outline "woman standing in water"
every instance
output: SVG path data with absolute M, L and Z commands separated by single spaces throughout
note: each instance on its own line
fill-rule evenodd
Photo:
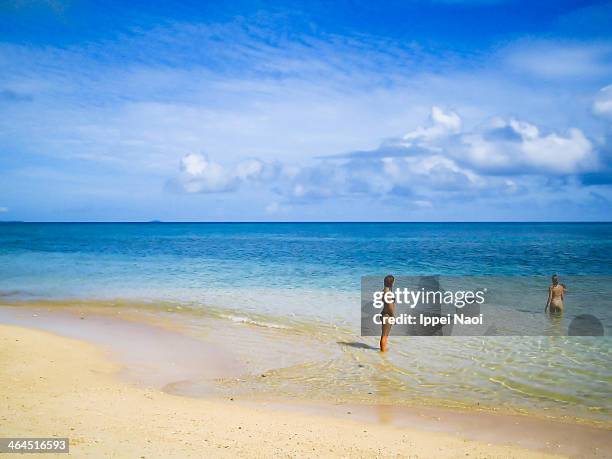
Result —
M 387 292 L 391 292 L 391 297 L 393 296 L 392 291 L 395 278 L 391 275 L 387 275 L 384 279 L 383 299 L 384 303 L 382 314 L 382 331 L 380 341 L 380 348 L 381 352 L 386 352 L 388 347 L 388 338 L 391 328 L 391 324 L 387 323 L 389 318 L 395 316 L 395 303 L 392 301 L 387 303 L 387 296 L 389 296 Z
M 546 313 L 550 306 L 550 313 L 562 313 L 564 305 L 563 302 L 564 298 L 565 286 L 559 283 L 559 280 L 557 274 L 552 275 L 552 284 L 549 288 L 548 300 L 545 309 Z

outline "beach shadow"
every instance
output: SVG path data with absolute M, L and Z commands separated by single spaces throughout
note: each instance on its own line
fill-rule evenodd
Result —
M 359 349 L 363 349 L 379 351 L 379 348 L 375 347 L 372 346 L 365 343 L 359 342 L 348 342 L 338 341 L 337 344 L 341 345 L 355 348 Z

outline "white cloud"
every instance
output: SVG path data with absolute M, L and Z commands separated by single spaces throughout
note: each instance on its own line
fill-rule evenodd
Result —
M 392 192 L 405 192 L 409 190 L 416 195 L 427 194 L 431 192 L 460 193 L 481 188 L 493 184 L 489 181 L 468 169 L 460 166 L 453 159 L 437 154 L 418 156 L 408 156 L 396 158 L 386 158 L 383 178 L 389 183 Z
M 236 168 L 236 177 L 242 180 L 247 180 L 251 178 L 255 178 L 259 176 L 263 171 L 264 165 L 261 161 L 253 159 L 249 159 L 238 164 Z
M 570 128 L 565 135 L 553 132 L 544 135 L 536 125 L 513 119 L 507 120 L 495 119 L 485 128 L 475 132 L 463 134 L 460 138 L 464 148 L 454 150 L 452 146 L 448 146 L 449 151 L 459 152 L 467 163 L 480 172 L 516 174 L 542 174 L 547 175 L 574 174 L 595 169 L 597 165 L 597 158 L 592 144 L 579 129 Z
M 0 207 L 0 213 L 5 213 L 9 211 L 9 208 L 7 207 Z
M 403 138 L 407 144 L 420 143 L 430 141 L 445 135 L 456 133 L 461 129 L 462 121 L 458 114 L 452 111 L 445 111 L 441 108 L 437 106 L 433 106 L 431 110 L 430 117 L 431 125 L 427 127 L 420 127 L 404 135 Z
M 600 90 L 597 96 L 593 105 L 593 109 L 596 114 L 601 115 L 608 116 L 612 115 L 612 85 L 608 85 Z
M 182 172 L 180 182 L 187 193 L 210 193 L 230 191 L 237 186 L 236 179 L 221 165 L 210 161 L 204 156 L 199 154 L 191 153 L 183 157 L 181 161 L 181 168 Z
M 239 187 L 262 184 L 281 200 L 274 200 L 265 209 L 267 213 L 277 213 L 290 203 L 306 203 L 344 197 L 366 196 L 403 198 L 420 208 L 435 207 L 440 200 L 457 199 L 477 199 L 491 194 L 511 196 L 528 192 L 533 180 L 522 177 L 533 176 L 545 178 L 571 176 L 598 168 L 598 158 L 592 144 L 580 130 L 573 128 L 564 133 L 546 132 L 534 124 L 516 119 L 494 118 L 474 131 L 462 130 L 462 121 L 457 113 L 432 107 L 429 126 L 416 128 L 403 137 L 386 141 L 377 150 L 351 153 L 322 159 L 310 165 L 271 163 L 256 159 L 245 160 L 230 168 L 211 162 L 201 155 L 189 154 L 183 158 L 180 182 L 183 190 L 189 193 L 209 193 L 233 190 Z
M 570 128 L 565 137 L 556 133 L 532 138 L 524 138 L 520 151 L 523 155 L 523 159 L 526 164 L 540 170 L 545 173 L 573 174 L 594 169 L 596 164 L 592 144 L 579 129 Z
M 184 156 L 181 160 L 179 176 L 172 182 L 183 191 L 189 193 L 214 193 L 232 191 L 236 190 L 241 185 L 249 183 L 267 182 L 284 175 L 284 171 L 277 164 L 264 162 L 257 159 L 249 159 L 239 162 L 233 167 L 227 167 L 215 162 L 211 161 L 204 155 L 196 153 L 191 153 Z
M 188 154 L 182 158 L 181 163 L 182 168 L 187 174 L 195 176 L 202 174 L 206 169 L 209 165 L 208 161 L 202 155 L 196 154 Z

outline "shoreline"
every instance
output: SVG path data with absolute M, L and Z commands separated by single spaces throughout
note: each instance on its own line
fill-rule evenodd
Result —
M 134 356 L 122 361 L 127 370 L 146 366 L 155 361 L 157 373 L 127 375 L 132 379 L 160 388 L 167 386 L 174 394 L 196 397 L 255 394 L 260 398 L 316 400 L 321 402 L 366 405 L 399 405 L 407 409 L 430 408 L 454 411 L 528 417 L 542 420 L 612 429 L 608 404 L 597 407 L 571 405 L 549 393 L 540 394 L 555 403 L 538 404 L 539 393 L 527 394 L 529 399 L 499 397 L 494 400 L 480 398 L 479 383 L 472 385 L 469 399 L 465 390 L 459 396 L 453 391 L 423 393 L 419 388 L 428 386 L 401 367 L 396 366 L 394 358 L 404 355 L 399 348 L 384 356 L 378 352 L 376 338 L 360 337 L 349 331 L 326 324 L 289 323 L 285 327 L 267 326 L 267 317 L 216 308 L 196 309 L 188 304 L 133 301 L 123 299 L 107 300 L 64 300 L 0 301 L 0 322 L 31 326 L 112 348 L 119 357 Z M 443 372 L 437 385 L 446 384 L 446 369 L 437 361 L 429 362 L 423 353 L 414 353 L 411 357 L 418 371 L 427 371 L 429 364 Z M 475 380 L 486 378 L 502 385 L 505 392 L 521 394 L 522 387 L 505 386 L 503 371 L 498 379 L 497 373 L 474 375 Z M 175 358 L 181 349 L 184 355 L 198 355 L 202 360 L 181 358 L 176 372 L 170 375 L 167 363 Z M 190 372 L 188 368 L 197 366 L 207 370 L 213 361 L 218 365 L 214 373 Z M 444 346 L 464 346 L 464 338 L 448 338 Z M 423 346 L 443 344 L 439 342 L 415 342 L 413 348 L 418 350 Z M 169 353 L 160 344 L 170 340 L 177 352 Z M 408 384 L 397 385 L 396 373 L 410 378 Z M 139 336 L 139 349 L 134 350 L 128 340 Z M 487 353 L 492 342 L 478 344 Z M 113 341 L 104 335 L 104 331 L 112 330 Z M 335 386 L 329 386 L 330 377 Z
M 1 375 L 10 383 L 2 385 L 0 396 L 6 402 L 0 414 L 4 436 L 23 437 L 39 435 L 46 436 L 70 437 L 70 453 L 83 457 L 95 456 L 142 457 L 200 457 L 205 454 L 220 457 L 261 457 L 273 455 L 362 456 L 403 456 L 430 457 L 434 451 L 437 457 L 456 457 L 468 455 L 492 457 L 544 457 L 543 452 L 458 439 L 446 434 L 430 433 L 315 415 L 289 413 L 262 407 L 247 407 L 227 401 L 195 399 L 180 397 L 122 382 L 116 378 L 119 366 L 107 360 L 104 353 L 91 344 L 28 328 L 0 325 Z M 21 359 L 13 358 L 18 353 Z
M 610 429 L 519 415 L 514 416 L 473 410 L 467 411 L 421 406 L 392 406 L 381 404 L 332 403 L 324 401 L 305 402 L 300 400 L 245 396 L 223 397 L 213 395 L 189 397 L 190 393 L 169 390 L 164 383 L 168 378 L 184 377 L 184 370 L 194 363 L 191 355 L 184 361 L 168 361 L 168 354 L 159 355 L 160 347 L 149 349 L 143 355 L 147 359 L 154 355 L 157 359 L 144 362 L 128 355 L 117 361 L 118 349 L 125 350 L 126 344 L 121 335 L 127 333 L 140 348 L 150 346 L 154 341 L 171 347 L 174 356 L 185 353 L 197 343 L 183 333 L 162 321 L 166 325 L 139 323 L 135 317 L 109 318 L 89 316 L 85 319 L 73 314 L 71 325 L 78 324 L 80 330 L 86 324 L 84 335 L 65 338 L 68 329 L 61 319 L 53 325 L 52 317 L 59 317 L 57 311 L 51 312 L 50 317 L 36 316 L 38 328 L 46 331 L 32 330 L 32 312 L 22 310 L 29 323 L 22 333 L 43 333 L 50 341 L 69 339 L 77 348 L 94 346 L 97 352 L 103 350 L 106 358 L 116 366 L 110 384 L 131 387 L 135 390 L 150 391 L 163 396 L 205 403 L 238 406 L 246 410 L 269 409 L 271 413 L 283 413 L 293 418 L 320 416 L 333 423 L 357 422 L 361 425 L 402 431 L 406 430 L 419 435 L 439 434 L 464 441 L 495 445 L 509 444 L 542 453 L 598 457 L 596 446 L 611 448 Z M 207 378 L 230 378 L 239 377 L 246 368 L 241 368 L 239 360 L 231 362 L 232 355 L 222 353 L 222 347 L 216 344 L 214 336 L 206 336 L 199 350 L 209 349 L 200 356 L 198 372 L 208 369 Z M 156 371 L 155 364 L 162 364 L 167 372 L 157 379 L 151 379 L 150 375 Z M 103 331 L 110 340 L 105 342 L 91 330 Z M 153 367 L 147 372 L 137 367 L 144 363 Z M 6 314 L 0 317 L 0 325 L 8 320 Z M 119 347 L 114 349 L 109 344 L 113 339 Z M 218 365 L 228 358 L 227 366 Z

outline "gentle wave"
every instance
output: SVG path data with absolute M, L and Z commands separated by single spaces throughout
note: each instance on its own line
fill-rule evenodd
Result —
M 238 316 L 222 314 L 219 314 L 219 317 L 231 320 L 233 322 L 238 323 L 242 323 L 261 327 L 279 329 L 290 329 L 291 327 L 279 324 L 268 322 L 264 322 L 252 319 L 246 316 Z

